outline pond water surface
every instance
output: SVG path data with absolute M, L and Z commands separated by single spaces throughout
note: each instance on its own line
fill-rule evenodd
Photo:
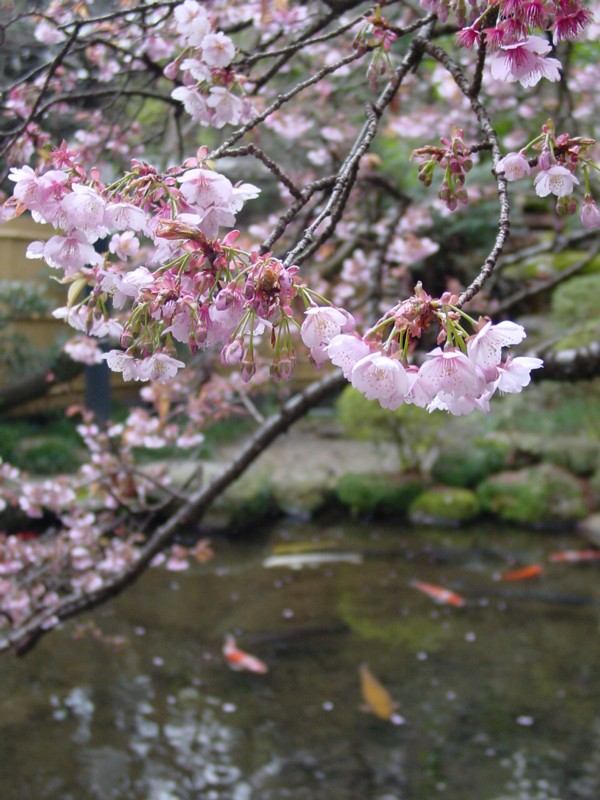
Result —
M 548 562 L 550 552 L 586 546 L 576 537 L 478 528 L 467 531 L 415 530 L 378 525 L 312 525 L 287 521 L 276 526 L 257 543 L 214 541 L 215 560 L 180 573 L 154 568 L 118 600 L 49 634 L 23 661 L 7 655 L 0 659 L 2 694 L 0 718 L 0 799 L 5 800 L 427 800 L 440 797 L 455 800 L 599 800 L 600 788 L 600 563 L 581 565 Z M 396 724 L 362 712 L 358 669 L 365 662 L 397 702 Z M 233 672 L 225 665 L 221 651 L 225 633 L 235 633 L 239 645 L 268 663 L 267 675 Z M 438 606 L 409 584 L 416 579 L 450 587 L 466 599 L 465 607 Z M 497 580 L 498 573 L 533 561 L 545 567 L 539 579 L 510 583 Z M 298 560 L 322 562 L 291 569 Z

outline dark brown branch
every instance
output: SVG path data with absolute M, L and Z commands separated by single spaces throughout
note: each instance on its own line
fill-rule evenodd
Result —
M 340 14 L 336 9 L 322 18 L 318 20 L 306 30 L 300 36 L 292 45 L 298 45 L 298 47 L 304 47 L 308 39 L 329 25 Z M 254 86 L 253 91 L 256 94 L 272 77 L 278 73 L 281 69 L 290 59 L 296 51 L 288 49 L 272 66 L 269 70 L 253 82 Z
M 336 371 L 313 383 L 286 402 L 279 411 L 268 419 L 247 442 L 230 464 L 211 482 L 192 493 L 187 501 L 164 523 L 155 530 L 140 551 L 137 560 L 125 570 L 107 580 L 101 588 L 88 593 L 75 593 L 62 599 L 57 608 L 42 611 L 18 629 L 6 634 L 0 641 L 0 651 L 13 648 L 21 655 L 27 652 L 47 631 L 52 619 L 66 620 L 84 611 L 95 607 L 107 601 L 135 582 L 146 569 L 155 556 L 169 545 L 181 527 L 192 521 L 197 523 L 213 502 L 257 459 L 259 455 L 294 423 L 329 396 L 339 391 L 346 383 L 342 374 Z
M 292 55 L 298 51 L 312 45 L 324 42 L 336 37 L 349 30 L 365 17 L 362 15 L 339 27 L 334 30 L 322 35 L 307 39 L 300 39 L 286 47 L 275 50 L 251 54 L 239 62 L 238 67 L 248 67 L 263 59 L 287 55 Z M 284 65 L 281 63 L 278 68 Z
M 222 152 L 218 157 L 240 157 L 248 155 L 252 155 L 262 162 L 272 173 L 277 179 L 281 183 L 285 186 L 293 197 L 299 199 L 303 197 L 302 191 L 296 186 L 292 180 L 277 163 L 266 154 L 263 150 L 253 143 L 248 144 L 248 145 L 234 149 L 229 149 Z
M 344 209 L 351 190 L 354 184 L 360 160 L 371 144 L 378 130 L 379 122 L 384 111 L 394 98 L 408 72 L 415 69 L 421 59 L 425 43 L 431 34 L 435 20 L 432 15 L 424 32 L 414 38 L 405 57 L 376 102 L 367 108 L 367 119 L 357 137 L 337 176 L 335 185 L 328 202 L 312 223 L 306 229 L 302 238 L 286 257 L 284 262 L 287 266 L 300 262 L 316 251 L 332 233 Z M 328 220 L 326 227 L 317 235 L 318 227 Z
M 302 209 L 315 193 L 332 187 L 335 183 L 335 176 L 328 176 L 314 181 L 302 190 L 301 195 L 280 217 L 275 228 L 269 236 L 262 242 L 259 252 L 263 254 L 270 251 L 273 245 L 285 232 L 290 224 L 296 217 Z
M 55 386 L 72 380 L 83 372 L 83 365 L 74 361 L 62 353 L 57 360 L 41 373 L 37 373 L 20 381 L 14 385 L 3 388 L 0 392 L 0 412 L 5 413 L 14 409 L 28 402 L 44 396 Z
M 286 103 L 307 88 L 319 82 L 323 77 L 364 56 L 364 52 L 355 52 L 330 65 L 323 68 L 308 79 L 298 84 L 287 92 L 279 95 L 276 99 L 266 110 L 252 118 L 248 123 L 238 129 L 222 144 L 208 155 L 207 159 L 215 159 L 220 157 L 222 153 L 242 138 L 248 132 L 262 122 Z
M 498 138 L 485 107 L 477 97 L 472 94 L 472 87 L 461 68 L 443 49 L 429 41 L 423 41 L 423 48 L 450 73 L 458 87 L 470 103 L 486 142 L 490 144 L 494 168 L 500 159 L 501 155 Z M 456 306 L 461 307 L 477 295 L 493 272 L 500 256 L 503 251 L 510 232 L 510 209 L 507 188 L 507 182 L 503 173 L 495 174 L 498 190 L 500 209 L 498 224 L 498 232 L 493 247 L 476 277 L 459 298 Z

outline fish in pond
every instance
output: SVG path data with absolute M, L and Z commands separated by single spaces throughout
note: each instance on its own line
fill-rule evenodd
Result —
M 427 595 L 436 602 L 443 605 L 450 605 L 456 607 L 462 607 L 466 604 L 464 598 L 455 592 L 444 587 L 429 583 L 417 580 L 410 581 L 410 586 L 419 590 Z
M 555 563 L 567 562 L 568 563 L 578 563 L 597 560 L 600 560 L 600 549 L 587 549 L 583 550 L 570 550 L 555 552 L 548 555 L 548 560 Z
M 398 705 L 393 701 L 389 692 L 372 673 L 367 665 L 363 664 L 359 669 L 360 680 L 362 697 L 365 705 L 361 707 L 361 709 L 378 717 L 379 719 L 391 721 L 396 724 L 402 724 L 405 720 L 393 712 Z
M 504 581 L 517 581 L 530 579 L 540 577 L 544 572 L 543 567 L 539 564 L 532 564 L 501 574 L 500 579 Z
M 239 671 L 248 671 L 260 674 L 264 674 L 268 672 L 268 667 L 264 662 L 252 655 L 238 648 L 234 636 L 226 635 L 223 647 L 223 655 L 228 665 L 232 670 Z

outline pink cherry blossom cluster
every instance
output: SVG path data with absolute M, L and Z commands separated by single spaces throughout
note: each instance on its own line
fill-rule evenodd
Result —
M 443 170 L 443 177 L 438 196 L 450 211 L 455 211 L 459 205 L 468 205 L 468 194 L 464 184 L 466 173 L 473 168 L 473 161 L 471 150 L 463 141 L 464 131 L 458 128 L 453 128 L 449 137 L 442 137 L 441 141 L 443 146 L 426 146 L 415 149 L 411 155 L 419 160 L 419 180 L 426 186 L 430 186 L 433 180 L 433 175 L 437 166 Z
M 579 170 L 583 178 L 585 190 L 581 211 L 581 222 L 586 229 L 600 228 L 600 211 L 592 195 L 590 180 L 590 170 L 599 170 L 598 165 L 587 155 L 596 143 L 592 138 L 572 137 L 567 133 L 556 135 L 553 122 L 549 120 L 542 128 L 542 132 L 518 152 L 509 153 L 497 163 L 496 170 L 504 174 L 507 180 L 512 182 L 535 174 L 534 185 L 536 194 L 541 197 L 552 195 L 556 197 L 556 210 L 559 215 L 574 214 L 579 206 L 573 190 L 581 183 L 575 174 Z M 530 149 L 533 156 L 527 156 Z
M 503 82 L 520 82 L 523 87 L 535 86 L 542 78 L 552 81 L 559 81 L 561 65 L 559 59 L 547 57 L 552 48 L 545 37 L 534 34 L 534 30 L 551 32 L 554 45 L 565 39 L 572 40 L 579 38 L 593 20 L 593 15 L 582 0 L 501 0 L 497 2 L 474 2 L 467 5 L 447 0 L 421 0 L 422 6 L 437 13 L 443 18 L 447 16 L 449 9 L 453 9 L 462 28 L 457 35 L 457 44 L 468 48 L 477 47 L 484 38 L 491 55 L 490 65 L 492 77 Z
M 237 51 L 232 39 L 222 32 L 215 32 L 205 7 L 194 0 L 186 0 L 176 7 L 174 13 L 176 30 L 184 50 L 165 67 L 165 76 L 174 80 L 180 70 L 183 76 L 183 85 L 176 88 L 170 93 L 173 98 L 182 102 L 188 114 L 202 125 L 220 128 L 227 124 L 235 125 L 246 122 L 253 114 L 252 104 L 247 97 L 236 94 L 232 89 L 242 90 L 243 77 L 231 66 Z
M 28 209 L 37 221 L 51 223 L 58 232 L 47 241 L 33 242 L 26 251 L 29 258 L 43 258 L 50 267 L 63 271 L 62 281 L 70 285 L 68 306 L 53 312 L 86 335 L 117 337 L 125 350 L 112 350 L 104 356 L 112 370 L 122 372 L 125 380 L 169 380 L 185 363 L 173 356 L 176 341 L 193 351 L 220 343 L 224 364 L 238 363 L 247 380 L 255 373 L 254 340 L 268 327 L 274 347 L 273 377 L 290 377 L 294 359 L 290 330 L 292 315 L 290 306 L 297 292 L 294 267 L 287 268 L 269 254 L 261 255 L 236 247 L 237 230 L 218 238 L 220 227 L 231 227 L 246 200 L 257 196 L 259 190 L 251 184 L 235 185 L 194 158 L 187 161 L 185 166 L 161 175 L 145 163 L 134 162 L 131 171 L 111 187 L 102 185 L 95 170 L 89 179 L 63 148 L 57 157 L 63 167 L 39 175 L 29 167 L 13 168 L 10 177 L 15 182 L 14 195 L 3 207 L 5 218 Z M 108 301 L 117 310 L 123 309 L 121 323 L 109 316 Z M 101 254 L 95 245 L 101 238 L 109 239 L 107 251 Z M 85 286 L 91 287 L 88 296 L 79 299 Z M 134 265 L 142 253 L 142 240 L 144 264 Z M 85 358 L 94 358 L 88 348 Z
M 328 359 L 335 365 L 341 368 L 346 379 L 369 400 L 377 400 L 383 408 L 394 410 L 406 402 L 429 410 L 444 410 L 454 415 L 464 415 L 476 410 L 488 413 L 490 400 L 495 392 L 518 393 L 531 382 L 530 371 L 542 367 L 542 359 L 524 356 L 502 358 L 504 348 L 521 343 L 526 335 L 523 327 L 507 320 L 494 325 L 487 318 L 474 323 L 475 333 L 469 336 L 459 322 L 460 317 L 469 318 L 453 306 L 448 295 L 435 302 L 418 287 L 414 298 L 399 304 L 362 338 L 353 332 L 354 320 L 345 312 L 335 307 L 313 307 L 308 309 L 300 334 L 318 365 Z M 446 340 L 445 348 L 437 347 L 430 352 L 420 367 L 408 364 L 407 355 L 411 340 L 420 337 L 435 320 L 443 326 L 438 342 Z M 382 334 L 387 332 L 387 337 L 384 342 Z

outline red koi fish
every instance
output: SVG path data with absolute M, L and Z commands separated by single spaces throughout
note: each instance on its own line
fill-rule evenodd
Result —
M 223 655 L 229 667 L 235 671 L 248 671 L 261 674 L 267 673 L 268 669 L 267 665 L 259 659 L 238 648 L 234 637 L 230 635 L 226 635 L 223 647 Z
M 527 566 L 511 571 L 505 573 L 500 576 L 500 579 L 504 581 L 517 581 L 535 578 L 540 576 L 545 572 L 542 566 L 538 564 L 532 564 Z
M 455 592 L 440 586 L 421 581 L 415 580 L 410 582 L 410 586 L 419 590 L 426 594 L 438 604 L 449 605 L 456 607 L 463 607 L 465 604 L 465 599 Z
M 588 549 L 586 550 L 570 550 L 555 552 L 548 555 L 548 560 L 555 563 L 567 562 L 570 563 L 578 563 L 588 561 L 600 560 L 600 550 Z

